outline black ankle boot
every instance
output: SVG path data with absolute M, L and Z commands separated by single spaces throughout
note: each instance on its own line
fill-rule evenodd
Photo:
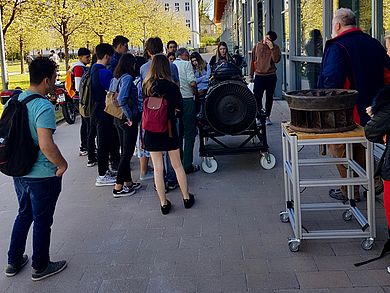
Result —
M 165 215 L 169 214 L 171 207 L 171 203 L 168 199 L 167 202 L 167 204 L 162 206 L 161 207 L 161 211 L 163 215 Z
M 189 194 L 189 199 L 183 199 L 184 205 L 184 206 L 186 209 L 190 209 L 193 205 L 195 201 L 194 196 L 193 194 Z

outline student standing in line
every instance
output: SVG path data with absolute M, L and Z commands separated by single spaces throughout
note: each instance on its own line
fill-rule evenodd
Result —
M 145 98 L 150 97 L 163 97 L 167 102 L 167 112 L 168 120 L 171 126 L 166 132 L 158 133 L 145 130 L 144 140 L 146 149 L 150 152 L 154 170 L 154 178 L 157 191 L 160 201 L 162 215 L 168 214 L 171 208 L 171 203 L 166 197 L 164 178 L 163 153 L 168 151 L 172 166 L 175 172 L 182 194 L 185 209 L 191 208 L 195 201 L 194 195 L 190 194 L 188 190 L 187 178 L 180 158 L 180 153 L 179 146 L 180 146 L 178 133 L 175 126 L 177 117 L 183 114 L 183 100 L 179 89 L 177 85 L 171 81 L 170 63 L 166 56 L 162 54 L 156 54 L 152 61 L 149 72 L 143 84 L 143 93 Z
M 162 40 L 158 37 L 154 38 L 150 38 L 146 41 L 145 46 L 145 54 L 150 57 L 147 63 L 141 66 L 140 71 L 140 75 L 142 84 L 146 77 L 149 72 L 151 65 L 153 59 L 156 54 L 163 54 L 163 46 Z M 178 188 L 178 184 L 175 173 L 172 167 L 168 156 L 165 156 L 166 170 L 166 176 L 165 180 L 166 184 L 166 191 L 174 190 L 174 189 Z M 170 64 L 171 79 L 178 87 L 180 83 L 178 69 L 175 64 L 171 63 Z M 169 43 L 173 42 L 177 45 L 175 41 L 170 41 Z
M 109 44 L 103 43 L 96 46 L 96 50 L 97 62 L 91 66 L 91 94 L 94 105 L 94 109 L 91 118 L 91 123 L 95 123 L 97 130 L 97 134 L 98 146 L 97 150 L 98 168 L 98 174 L 95 185 L 100 186 L 115 185 L 116 179 L 110 171 L 109 166 L 109 160 L 110 144 L 112 140 L 113 130 L 112 132 L 113 117 L 104 111 L 106 94 L 109 88 L 111 80 L 113 77 L 111 71 L 105 67 L 110 63 L 111 56 L 114 54 L 114 48 Z
M 118 92 L 117 101 L 123 113 L 123 118 L 114 118 L 114 124 L 118 133 L 120 144 L 121 153 L 116 180 L 116 183 L 113 190 L 113 197 L 120 197 L 133 195 L 141 186 L 141 184 L 137 182 L 133 182 L 131 174 L 130 162 L 134 152 L 138 133 L 138 123 L 140 119 L 137 102 L 138 102 L 138 98 L 137 89 L 133 82 L 135 75 L 135 69 L 136 59 L 132 54 L 126 53 L 120 59 L 114 71 L 114 78 L 111 80 L 109 92 Z

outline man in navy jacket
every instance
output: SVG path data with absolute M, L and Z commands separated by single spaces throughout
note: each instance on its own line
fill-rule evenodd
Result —
M 318 83 L 318 88 L 333 88 L 354 89 L 359 92 L 356 101 L 354 112 L 354 119 L 356 123 L 364 126 L 370 118 L 366 113 L 366 108 L 371 105 L 374 97 L 384 85 L 384 80 L 385 70 L 390 70 L 390 59 L 381 43 L 356 27 L 356 18 L 354 13 L 350 9 L 342 8 L 336 11 L 332 23 L 332 39 L 326 42 Z M 332 156 L 337 157 L 345 157 L 345 145 L 329 145 L 329 151 Z M 364 166 L 365 160 L 364 149 L 358 145 L 354 145 L 354 158 L 359 164 Z M 340 200 L 346 200 L 346 187 L 344 186 L 340 189 L 331 189 L 329 195 L 333 198 Z M 341 165 L 336 165 L 341 176 L 346 178 L 346 171 L 345 167 Z M 355 200 L 359 201 L 359 186 L 355 186 L 354 193 Z

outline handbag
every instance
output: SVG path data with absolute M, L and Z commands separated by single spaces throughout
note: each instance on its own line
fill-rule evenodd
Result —
M 119 94 L 118 91 L 120 80 L 119 78 L 115 91 L 108 91 L 106 95 L 105 103 L 105 107 L 104 111 L 110 115 L 116 118 L 121 119 L 123 118 L 123 112 L 118 103 L 118 102 L 117 98 Z

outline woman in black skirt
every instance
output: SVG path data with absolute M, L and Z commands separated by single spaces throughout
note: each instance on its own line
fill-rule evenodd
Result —
M 168 119 L 173 127 L 169 127 L 171 131 L 161 132 L 154 132 L 145 130 L 144 141 L 145 149 L 149 151 L 150 153 L 154 169 L 154 179 L 161 206 L 161 212 L 165 215 L 169 213 L 172 204 L 166 199 L 163 169 L 163 152 L 168 152 L 172 165 L 175 171 L 182 194 L 185 208 L 191 208 L 194 203 L 194 196 L 188 192 L 187 178 L 182 165 L 180 157 L 179 145 L 179 138 L 176 127 L 176 119 L 182 115 L 183 109 L 183 103 L 181 94 L 179 88 L 175 83 L 171 81 L 170 62 L 164 54 L 158 54 L 153 57 L 152 63 L 147 76 L 143 84 L 143 93 L 144 99 L 148 97 L 163 97 L 168 103 L 167 109 Z

